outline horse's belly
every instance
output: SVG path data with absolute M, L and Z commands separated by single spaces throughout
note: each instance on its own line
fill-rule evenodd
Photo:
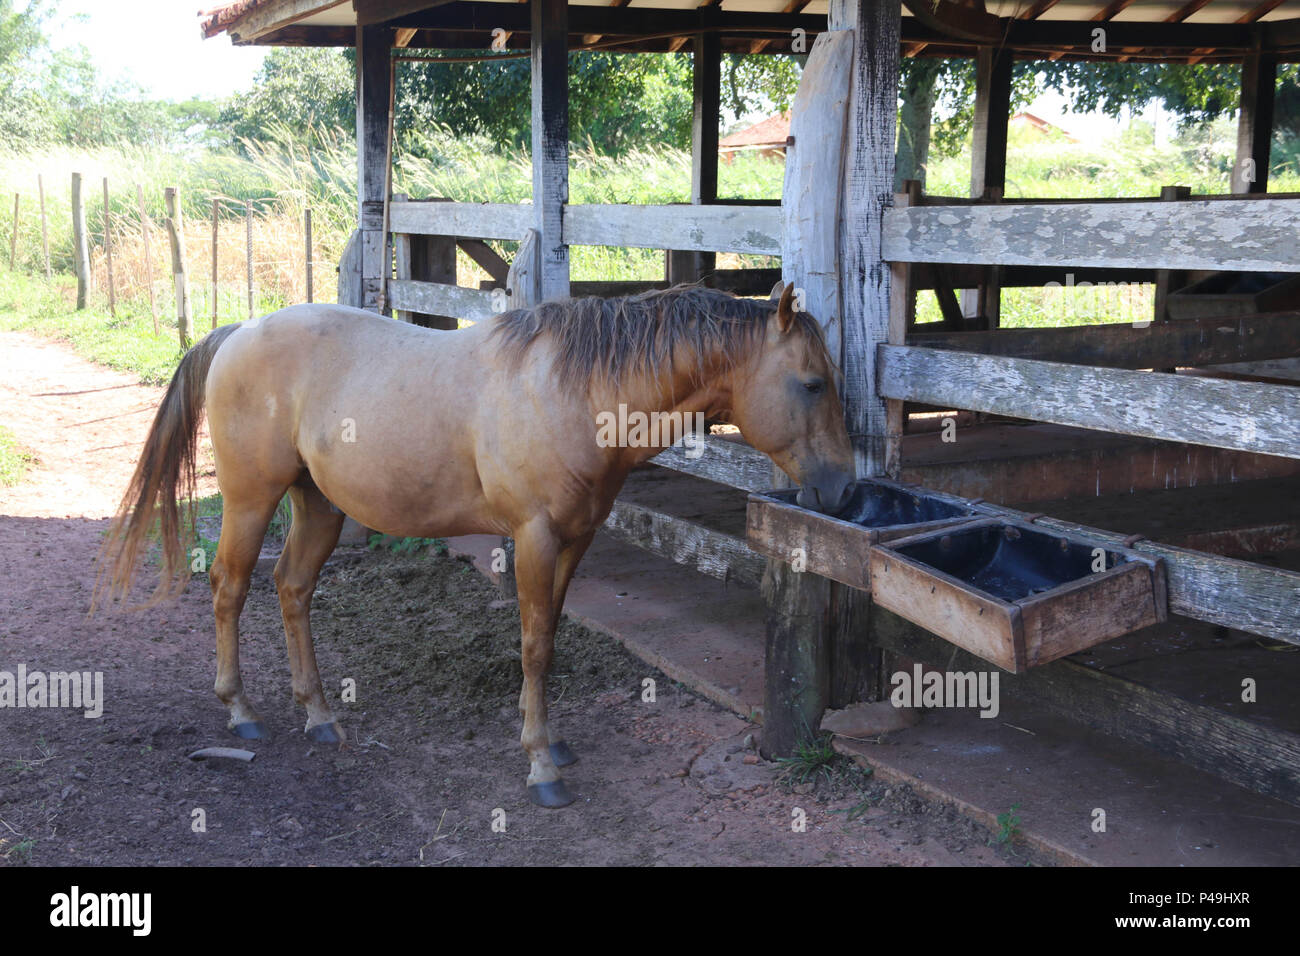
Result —
M 337 461 L 311 463 L 307 463 L 313 479 L 322 492 L 337 508 L 367 527 L 383 533 L 406 537 L 442 537 L 475 533 L 505 532 L 498 521 L 494 521 L 472 470 L 444 466 L 429 474 L 421 474 L 396 463 L 374 461 L 343 469 Z

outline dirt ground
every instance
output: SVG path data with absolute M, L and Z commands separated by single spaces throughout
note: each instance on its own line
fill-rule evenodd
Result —
M 101 536 L 129 477 L 160 391 L 82 360 L 61 344 L 0 332 L 0 419 L 39 460 L 17 488 L 0 488 L 0 671 L 102 671 L 105 712 L 95 720 L 73 710 L 0 709 L 0 865 L 318 865 L 729 864 L 1001 865 L 1026 861 L 989 845 L 989 834 L 949 809 L 932 807 L 903 788 L 890 789 L 839 762 L 814 782 L 792 786 L 750 748 L 762 729 L 692 694 L 602 637 L 566 621 L 557 640 L 551 711 L 581 759 L 565 773 L 576 804 L 556 812 L 529 805 L 522 787 L 528 764 L 518 744 L 518 612 L 467 564 L 446 555 L 339 550 L 322 574 L 312 621 L 327 693 L 355 680 L 356 702 L 336 705 L 351 742 L 343 748 L 311 744 L 301 731 L 306 716 L 293 704 L 277 602 L 267 567 L 258 571 L 241 623 L 243 676 L 272 734 L 267 741 L 239 742 L 225 731 L 226 713 L 211 691 L 215 661 L 210 595 L 197 579 L 177 603 L 137 612 L 87 614 Z M 210 746 L 247 747 L 258 754 L 253 762 L 188 760 L 190 752 Z M 656 702 L 642 701 L 642 680 L 657 680 Z

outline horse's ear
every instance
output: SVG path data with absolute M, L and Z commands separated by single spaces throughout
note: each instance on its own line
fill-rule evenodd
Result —
M 773 286 L 769 296 L 769 301 L 779 301 L 785 287 L 784 281 L 778 280 L 774 286 Z
M 781 293 L 777 309 L 777 321 L 779 330 L 783 334 L 787 333 L 794 324 L 795 312 L 793 305 L 794 293 L 794 286 L 785 286 Z

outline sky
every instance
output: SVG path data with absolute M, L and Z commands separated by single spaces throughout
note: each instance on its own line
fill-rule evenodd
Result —
M 55 46 L 85 45 L 94 60 L 107 77 L 128 79 L 143 87 L 149 96 L 180 101 L 194 96 L 221 97 L 249 86 L 266 52 L 266 47 L 234 47 L 225 35 L 207 40 L 201 39 L 197 9 L 220 5 L 220 0 L 61 0 L 51 34 Z

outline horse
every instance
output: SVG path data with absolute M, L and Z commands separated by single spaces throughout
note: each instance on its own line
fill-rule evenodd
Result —
M 150 604 L 180 593 L 188 577 L 179 498 L 194 497 L 197 434 L 205 408 L 223 510 L 220 537 L 210 574 L 217 642 L 216 694 L 229 710 L 229 729 L 245 740 L 264 737 L 266 728 L 245 691 L 239 664 L 238 621 L 268 523 L 287 491 L 293 520 L 274 573 L 287 641 L 293 697 L 307 711 L 306 736 L 317 742 L 342 744 L 347 739 L 322 691 L 308 614 L 320 570 L 336 545 L 345 514 L 374 530 L 397 536 L 439 537 L 483 533 L 513 537 L 522 636 L 521 743 L 530 763 L 526 794 L 540 807 L 562 807 L 573 801 L 558 770 L 577 758 L 548 720 L 545 687 L 556 630 L 570 578 L 631 470 L 664 449 L 662 444 L 597 442 L 597 417 L 621 408 L 732 423 L 799 486 L 798 503 L 825 513 L 841 509 L 851 493 L 855 465 L 830 358 L 817 320 L 793 307 L 793 288 L 777 286 L 770 300 L 747 299 L 693 285 L 625 297 L 552 300 L 453 331 L 428 329 L 358 309 L 324 304 L 297 305 L 212 331 L 185 353 L 165 393 L 101 555 L 101 596 L 124 599 L 153 526 L 161 526 L 161 574 Z

